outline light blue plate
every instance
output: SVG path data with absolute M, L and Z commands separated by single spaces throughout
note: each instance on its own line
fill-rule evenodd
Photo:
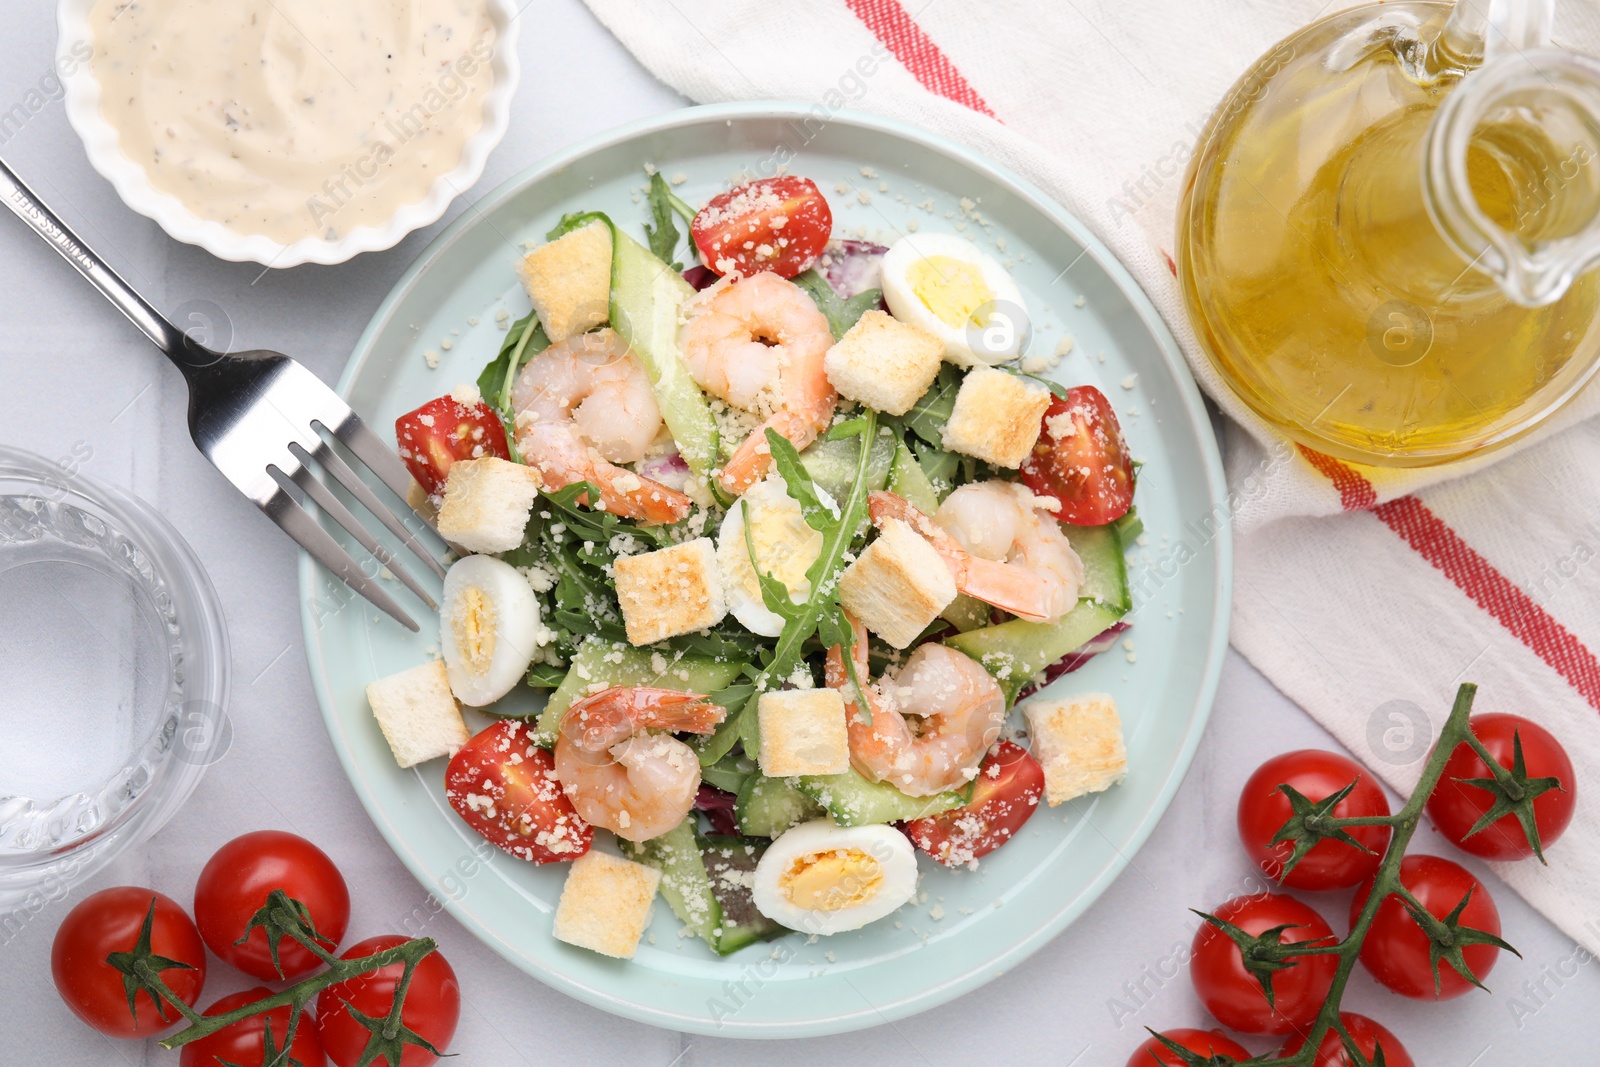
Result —
M 554 941 L 550 930 L 566 867 L 536 867 L 497 852 L 480 867 L 481 843 L 443 801 L 443 759 L 409 772 L 397 768 L 365 702 L 364 685 L 435 655 L 436 623 L 414 637 L 358 601 L 306 558 L 300 572 L 308 657 L 330 736 L 361 801 L 401 859 L 460 922 L 529 974 L 593 1005 L 663 1027 L 725 1036 L 788 1038 L 848 1031 L 897 1019 L 951 1000 L 1012 967 L 1076 919 L 1118 876 L 1163 814 L 1189 764 L 1209 712 L 1226 643 L 1232 561 L 1221 465 L 1201 399 L 1170 334 L 1145 296 L 1100 242 L 1034 187 L 945 140 L 888 119 L 838 114 L 820 124 L 803 106 L 762 103 L 688 109 L 611 132 L 526 171 L 474 205 L 426 251 L 380 308 L 351 358 L 339 388 L 359 414 L 384 432 L 398 415 L 475 377 L 501 344 L 497 310 L 519 318 L 528 307 L 512 273 L 521 241 L 538 241 L 564 212 L 600 208 L 635 234 L 647 215 L 641 196 L 648 162 L 672 178 L 687 201 L 700 204 L 741 173 L 770 174 L 777 163 L 817 181 L 835 208 L 835 235 L 891 238 L 907 230 L 962 232 L 1006 262 L 1025 292 L 1034 321 L 1033 352 L 1054 352 L 1063 333 L 1076 342 L 1055 373 L 1066 383 L 1095 383 L 1114 401 L 1141 469 L 1136 501 L 1148 533 L 1133 553 L 1133 653 L 1119 646 L 1053 687 L 1061 692 L 1110 691 L 1121 709 L 1131 766 L 1125 783 L 1093 799 L 1039 811 L 1018 838 L 970 873 L 922 862 L 924 902 L 908 905 L 890 921 L 809 944 L 798 935 L 718 960 L 701 942 L 678 937 L 679 925 L 660 901 L 648 936 L 631 963 L 609 959 Z M 391 581 L 399 600 L 426 619 L 422 605 Z

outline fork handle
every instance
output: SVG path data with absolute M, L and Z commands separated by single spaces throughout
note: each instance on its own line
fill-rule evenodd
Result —
M 136 292 L 115 270 L 100 260 L 72 230 L 40 200 L 4 161 L 0 158 L 0 191 L 7 207 L 42 237 L 120 310 L 166 355 L 185 372 L 213 364 L 217 357 L 187 336 Z

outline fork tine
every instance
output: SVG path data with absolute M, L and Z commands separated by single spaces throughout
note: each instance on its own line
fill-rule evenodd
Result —
M 381 610 L 413 632 L 420 632 L 420 627 L 376 582 L 366 576 L 346 551 L 287 492 L 281 489 L 260 505 L 263 511 L 321 565 Z M 275 466 L 268 469 L 276 476 L 282 473 Z
M 302 464 L 292 479 L 314 502 L 381 563 L 387 566 L 395 577 L 427 604 L 430 609 L 437 610 L 438 605 L 430 594 L 407 571 L 391 551 L 380 544 L 360 522 L 317 477 L 301 456 Z M 291 446 L 291 452 L 300 451 Z
M 324 426 L 340 441 L 347 446 L 358 459 L 376 474 L 383 483 L 403 502 L 415 481 L 394 451 L 354 413 L 337 427 Z
M 441 579 L 445 576 L 445 569 L 433 554 L 429 552 L 403 524 L 400 520 L 359 477 L 328 443 L 323 441 L 312 455 L 328 472 L 389 530 L 393 533 Z M 300 446 L 292 446 L 290 450 L 295 451 Z

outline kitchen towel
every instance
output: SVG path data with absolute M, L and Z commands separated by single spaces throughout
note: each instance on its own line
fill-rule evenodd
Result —
M 1232 642 L 1259 669 L 1401 793 L 1408 793 L 1459 681 L 1480 683 L 1479 710 L 1510 710 L 1538 720 L 1562 739 L 1580 769 L 1600 767 L 1600 419 L 1600 387 L 1594 387 L 1519 446 L 1451 467 L 1405 473 L 1360 468 L 1288 445 L 1228 393 L 1199 353 L 1170 267 L 1174 212 L 1186 164 L 1211 110 L 1256 58 L 1303 25 L 1349 4 L 1298 0 L 585 0 L 597 17 L 660 79 L 697 102 L 774 99 L 818 102 L 828 113 L 846 107 L 890 115 L 952 138 L 1037 183 L 1095 231 L 1132 271 L 1178 337 L 1202 386 L 1230 418 L 1223 437 L 1237 556 Z M 1600 953 L 1600 806 L 1580 788 L 1575 822 L 1543 868 L 1534 861 L 1492 865 L 1496 873 L 1576 940 Z M 1581 52 L 1600 52 L 1600 13 L 1591 4 L 1563 0 L 1558 9 L 1556 40 Z

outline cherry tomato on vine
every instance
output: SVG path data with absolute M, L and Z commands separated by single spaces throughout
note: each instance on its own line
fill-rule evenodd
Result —
M 1504 814 L 1480 832 L 1469 837 L 1468 832 L 1493 806 L 1497 796 L 1489 789 L 1457 780 L 1492 778 L 1488 766 L 1468 744 L 1462 742 L 1450 756 L 1437 786 L 1427 802 L 1426 810 L 1440 832 L 1455 845 L 1472 854 L 1492 860 L 1518 860 L 1535 853 L 1515 813 Z M 1573 764 L 1560 742 L 1542 726 L 1518 716 L 1499 713 L 1472 716 L 1468 727 L 1499 764 L 1509 770 L 1514 767 L 1515 738 L 1520 737 L 1526 775 L 1530 779 L 1555 777 L 1561 785 L 1541 792 L 1533 799 L 1533 817 L 1542 848 L 1547 848 L 1564 833 L 1573 816 L 1576 799 L 1576 779 Z
M 367 1016 L 383 1019 L 393 1007 L 395 991 L 405 967 L 398 962 L 328 987 L 319 993 L 316 1008 L 316 1026 L 325 1054 L 338 1067 L 354 1067 L 372 1034 L 348 1013 L 346 1004 Z M 414 970 L 400 1015 L 403 1024 L 443 1053 L 454 1035 L 460 1014 L 460 989 L 454 970 L 437 950 L 422 958 Z M 380 935 L 355 944 L 342 953 L 342 960 L 366 956 L 406 943 L 406 938 L 395 935 Z M 425 1067 L 438 1059 L 420 1046 L 407 1044 L 401 1056 L 401 1067 Z
M 251 918 L 265 903 L 274 888 L 306 906 L 324 949 L 334 951 L 348 928 L 350 901 L 347 885 L 331 859 L 312 842 L 291 833 L 267 830 L 244 834 L 221 846 L 204 867 L 196 885 L 194 905 L 196 923 L 207 946 L 215 955 L 254 978 L 277 981 L 280 977 L 273 964 L 265 930 L 259 927 L 250 930 L 248 938 L 240 944 Z M 283 936 L 277 944 L 283 980 L 295 981 L 321 966 L 318 957 L 299 943 Z
M 1414 1062 L 1398 1039 L 1386 1028 L 1372 1019 L 1358 1014 L 1340 1012 L 1340 1018 L 1366 1063 L 1371 1063 L 1380 1044 L 1383 1050 L 1385 1067 L 1415 1067 Z M 1350 1058 L 1339 1033 L 1331 1028 L 1320 1043 L 1313 1067 L 1352 1067 L 1355 1061 Z M 1281 1057 L 1287 1057 L 1301 1050 L 1304 1045 L 1303 1037 L 1295 1036 L 1277 1053 Z
M 1020 467 L 1021 481 L 1038 495 L 1056 499 L 1061 506 L 1055 517 L 1066 524 L 1086 526 L 1103 525 L 1122 517 L 1131 507 L 1134 491 L 1134 466 L 1113 408 L 1103 393 L 1092 385 L 1072 386 L 1065 398 L 1053 398 L 1042 419 L 1042 429 L 1033 450 Z
M 832 213 L 825 198 L 813 181 L 790 175 L 750 182 L 716 196 L 695 216 L 690 228 L 693 241 L 708 267 L 720 275 L 736 273 L 744 275 L 770 271 L 789 279 L 809 268 L 827 244 L 832 232 Z
M 509 459 L 505 428 L 499 417 L 484 402 L 465 406 L 447 395 L 437 398 L 398 418 L 395 427 L 399 455 L 418 484 L 430 495 L 442 494 L 450 467 L 455 461 L 490 456 Z
M 555 777 L 552 753 L 536 745 L 524 722 L 503 718 L 477 734 L 449 761 L 445 775 L 446 799 L 466 823 L 489 842 L 512 855 L 537 864 L 575 860 L 589 850 L 594 831 L 577 813 Z
M 173 899 L 152 890 L 136 887 L 115 887 L 91 894 L 70 911 L 57 931 L 52 945 L 51 964 L 53 980 L 62 999 L 83 1022 L 105 1034 L 120 1038 L 144 1038 L 166 1029 L 181 1016 L 165 1002 L 158 1009 L 154 996 L 144 991 L 136 995 L 136 1016 L 130 1012 L 121 972 L 107 961 L 108 954 L 133 952 L 140 941 L 143 924 L 155 904 L 148 946 L 149 953 L 187 966 L 162 969 L 158 975 L 175 996 L 191 1007 L 200 997 L 206 977 L 205 948 L 192 920 Z
M 1430 962 L 1430 940 L 1396 895 L 1390 895 L 1380 904 L 1361 949 L 1359 959 L 1379 983 L 1400 994 L 1419 999 L 1434 999 L 1436 987 Z M 1437 920 L 1447 917 L 1470 891 L 1471 898 L 1458 920 L 1459 924 L 1499 937 L 1501 927 L 1498 911 L 1488 891 L 1468 870 L 1449 860 L 1432 855 L 1413 855 L 1403 858 L 1398 872 L 1401 883 Z M 1500 949 L 1492 944 L 1466 944 L 1461 950 L 1465 964 L 1481 982 L 1494 967 Z M 1452 999 L 1474 987 L 1447 962 L 1440 960 L 1438 999 Z M 1370 883 L 1357 891 L 1350 908 L 1352 926 L 1372 891 Z
M 1213 1017 L 1227 1028 L 1248 1033 L 1283 1034 L 1309 1026 L 1322 1006 L 1337 970 L 1337 958 L 1331 954 L 1288 957 L 1295 964 L 1272 975 L 1276 1007 L 1269 1006 L 1260 983 L 1246 968 L 1239 948 L 1227 934 L 1203 920 L 1192 943 L 1190 975 L 1200 1000 Z M 1291 924 L 1280 936 L 1280 943 L 1333 942 L 1332 930 L 1317 912 L 1294 898 L 1278 894 L 1262 894 L 1228 900 L 1212 914 L 1254 936 L 1279 925 Z
M 266 1063 L 265 1038 L 269 1020 L 275 1050 L 282 1051 L 291 1009 L 286 1005 L 238 1021 L 213 1034 L 181 1046 L 179 1067 L 217 1067 L 224 1062 L 239 1067 L 262 1067 Z M 290 1055 L 302 1067 L 326 1067 L 327 1061 L 317 1034 L 315 1019 L 305 1014 L 297 1025 Z M 207 1016 L 220 1015 L 247 1006 L 272 994 L 267 988 L 258 987 L 221 998 L 202 1013 Z
M 1277 879 L 1295 848 L 1289 840 L 1272 844 L 1273 837 L 1294 814 L 1289 798 L 1277 788 L 1281 784 L 1290 786 L 1310 801 L 1319 803 L 1355 781 L 1356 787 L 1329 813 L 1335 817 L 1389 816 L 1388 800 L 1372 775 L 1350 758 L 1331 752 L 1308 749 L 1289 752 L 1269 759 L 1252 774 L 1242 790 L 1237 811 L 1238 833 L 1247 853 L 1266 874 Z M 1280 882 L 1287 887 L 1309 890 L 1325 890 L 1355 886 L 1376 872 L 1391 832 L 1387 826 L 1356 827 L 1345 832 L 1373 852 L 1365 853 L 1340 840 L 1324 839 L 1307 852 Z
M 906 823 L 905 829 L 914 844 L 942 864 L 954 867 L 968 864 L 1007 843 L 1036 810 L 1044 790 L 1044 770 L 1028 752 L 1011 741 L 1001 741 L 985 759 L 974 782 L 971 800 L 965 806 Z
M 1250 1058 L 1250 1052 L 1217 1029 L 1208 1031 L 1194 1028 L 1177 1028 L 1161 1032 L 1163 1036 L 1189 1051 L 1202 1056 L 1226 1056 L 1239 1061 Z M 1182 1060 L 1152 1036 L 1137 1048 L 1128 1061 L 1127 1067 L 1154 1067 L 1158 1064 L 1168 1067 L 1182 1067 Z

